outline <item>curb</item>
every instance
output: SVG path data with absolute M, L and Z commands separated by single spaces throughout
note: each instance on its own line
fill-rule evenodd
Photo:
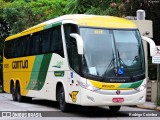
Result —
M 137 107 L 144 109 L 156 110 L 160 111 L 160 106 L 151 106 L 153 107 L 141 105 L 137 105 Z
M 160 107 L 159 105 L 156 109 L 156 110 L 160 111 Z

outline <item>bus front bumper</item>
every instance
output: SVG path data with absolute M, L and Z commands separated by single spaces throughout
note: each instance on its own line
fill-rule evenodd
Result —
M 102 94 L 88 90 L 88 89 L 81 88 L 81 105 L 84 106 L 96 106 L 107 105 L 111 106 L 124 105 L 134 105 L 143 104 L 145 102 L 146 98 L 146 89 L 143 90 L 139 92 L 133 94 L 123 95 L 112 95 Z M 115 103 L 114 99 L 122 99 L 125 101 L 118 101 L 120 102 L 116 101 Z M 116 93 L 116 90 L 115 91 Z

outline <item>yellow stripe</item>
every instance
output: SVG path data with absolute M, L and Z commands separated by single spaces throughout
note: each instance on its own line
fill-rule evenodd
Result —
M 72 20 L 76 22 L 77 22 L 78 25 L 83 26 L 101 27 L 106 28 L 119 28 L 124 29 L 122 28 L 126 29 L 124 28 L 128 29 L 132 29 L 137 28 L 136 25 L 136 24 L 129 20 L 123 18 L 111 16 L 107 16 L 91 15 L 85 15 L 81 14 L 79 15 L 66 15 L 61 17 L 64 21 L 66 18 L 66 20 L 70 19 L 68 20 Z
M 111 28 L 119 28 L 123 29 L 127 28 L 125 29 L 137 28 L 135 24 L 132 22 L 128 20 L 121 18 L 109 16 L 97 16 L 99 17 L 94 16 L 93 17 L 89 17 L 87 19 L 87 17 L 85 18 L 76 20 L 77 23 L 82 26 L 91 26 L 96 27 Z
M 16 34 L 11 36 L 7 38 L 6 37 L 6 41 L 11 40 L 15 38 L 16 38 L 30 34 L 40 31 L 42 31 L 44 26 L 47 24 L 39 24 L 41 25 L 37 25 L 26 30 L 21 32 L 21 33 Z
M 120 83 L 108 83 L 100 82 L 92 80 L 89 80 L 89 81 L 94 87 L 106 90 L 130 90 L 133 88 L 120 88 L 118 87 L 122 84 Z

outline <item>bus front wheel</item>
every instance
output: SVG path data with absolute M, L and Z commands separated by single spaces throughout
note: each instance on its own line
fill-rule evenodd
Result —
M 57 95 L 59 96 L 57 96 L 60 108 L 61 111 L 64 112 L 68 112 L 70 108 L 69 104 L 66 103 L 65 98 L 65 94 L 63 86 L 61 86 L 58 90 L 58 94 Z
M 115 112 L 120 110 L 121 106 L 109 106 L 109 108 L 110 110 Z

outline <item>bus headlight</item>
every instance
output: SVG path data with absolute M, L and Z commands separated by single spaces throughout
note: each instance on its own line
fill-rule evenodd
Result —
M 146 88 L 146 84 L 143 85 L 137 88 L 134 89 L 138 91 L 142 91 Z
M 96 91 L 100 89 L 101 88 L 97 88 L 91 85 L 83 83 L 80 83 L 80 85 L 81 87 L 91 91 Z
M 86 88 L 87 89 L 91 91 L 96 91 L 100 89 L 90 85 L 87 85 Z

